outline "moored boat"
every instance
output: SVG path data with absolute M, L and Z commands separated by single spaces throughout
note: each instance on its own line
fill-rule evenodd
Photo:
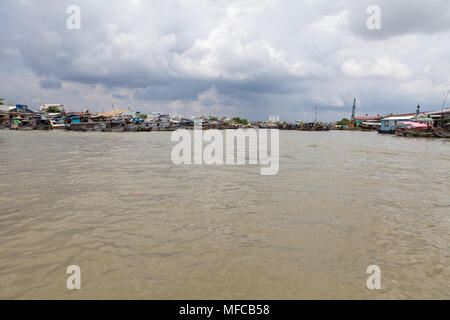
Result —
M 125 123 L 124 123 L 121 121 L 112 121 L 104 124 L 104 126 L 101 131 L 106 132 L 124 132 L 125 130 Z
M 101 124 L 92 122 L 83 122 L 81 123 L 72 123 L 68 125 L 66 127 L 68 131 L 79 131 L 83 132 L 92 131 L 101 131 Z
M 427 124 L 411 121 L 401 121 L 403 122 L 399 122 L 395 128 L 395 134 L 398 136 L 421 137 L 433 137 L 434 135 L 432 128 L 433 127 Z
M 12 123 L 10 129 L 10 130 L 23 131 L 30 131 L 34 130 L 34 128 L 30 120 L 27 119 L 15 118 Z

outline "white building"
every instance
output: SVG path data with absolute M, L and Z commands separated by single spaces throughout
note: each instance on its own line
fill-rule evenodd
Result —
M 0 105 L 0 111 L 5 111 L 7 112 L 16 108 L 16 106 L 8 105 Z
M 280 122 L 280 118 L 279 115 L 269 115 L 268 117 L 268 121 L 266 122 L 277 123 L 275 122 Z
M 62 104 L 44 104 L 44 105 L 40 107 L 40 110 L 44 112 L 49 108 L 56 108 L 60 111 L 64 111 L 64 105 Z
M 178 122 L 183 120 L 183 117 L 180 115 L 175 115 L 171 117 L 170 116 L 171 121 L 178 121 Z

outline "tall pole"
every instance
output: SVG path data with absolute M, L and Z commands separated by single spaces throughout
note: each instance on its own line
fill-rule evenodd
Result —
M 318 109 L 316 105 L 315 107 L 315 123 L 319 122 L 318 121 Z
M 356 106 L 356 98 L 354 98 L 354 100 L 352 112 L 351 121 L 353 122 L 355 120 Z
M 448 90 L 444 100 L 443 105 L 441 111 L 441 113 L 444 109 L 445 105 L 447 101 L 448 96 L 450 93 L 450 87 L 449 90 Z

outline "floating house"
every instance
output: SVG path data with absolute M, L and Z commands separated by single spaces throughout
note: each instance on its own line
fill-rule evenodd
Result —
M 120 117 L 126 114 L 128 114 L 131 112 L 128 110 L 114 110 L 104 113 L 98 114 L 99 117 L 109 118 Z
M 18 130 L 19 128 L 24 130 L 30 128 L 30 118 L 35 114 L 33 111 L 29 110 L 27 106 L 18 105 L 14 107 L 8 107 L 9 111 L 0 111 L 0 128 L 9 128 L 14 130 Z
M 2 129 L 6 128 L 10 126 L 10 119 L 9 112 L 4 111 L 0 111 L 0 129 Z
M 443 109 L 445 110 L 438 111 L 434 111 L 424 112 L 423 114 L 428 117 L 434 120 L 435 121 L 450 121 L 450 109 Z
M 367 117 L 355 117 L 354 126 L 354 127 L 358 127 L 362 129 L 363 130 L 369 131 L 378 130 L 378 129 L 381 125 L 381 117 L 379 116 L 375 117 L 371 117 L 365 116 Z
M 398 123 L 402 121 L 408 121 L 413 119 L 416 117 L 416 113 L 409 113 L 411 114 L 406 114 L 394 115 L 386 117 L 381 119 L 381 125 L 378 130 L 379 133 L 393 134 L 395 133 L 395 129 Z
M 433 119 L 433 131 L 435 135 L 436 136 L 442 138 L 450 138 L 450 109 L 443 109 L 445 110 L 430 112 L 426 113 L 426 116 L 432 119 Z
M 174 127 L 168 116 L 164 115 L 162 115 L 155 119 L 147 119 L 146 121 L 146 125 L 153 131 L 173 131 L 178 127 Z

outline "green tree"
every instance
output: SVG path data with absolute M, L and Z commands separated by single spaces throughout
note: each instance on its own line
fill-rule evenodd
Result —
M 341 119 L 343 120 L 337 122 L 336 124 L 338 125 L 342 125 L 345 126 L 349 124 L 350 122 L 350 120 L 346 118 Z
M 243 125 L 247 125 L 248 124 L 248 120 L 239 118 L 240 117 L 236 117 L 232 119 L 232 122 L 239 123 Z
M 218 121 L 219 120 L 218 117 L 210 116 L 209 119 L 211 121 Z
M 0 105 L 3 105 L 3 101 L 6 100 L 4 98 L 0 98 Z
M 61 110 L 60 112 L 59 108 L 51 106 L 49 107 L 44 111 L 47 113 L 61 113 Z

